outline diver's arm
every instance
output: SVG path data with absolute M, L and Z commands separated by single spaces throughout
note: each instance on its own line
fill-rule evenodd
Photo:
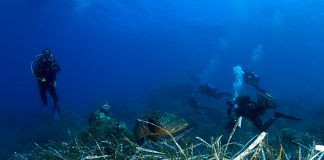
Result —
M 61 67 L 57 64 L 55 64 L 55 71 L 57 72 L 61 71 Z
M 234 107 L 230 107 L 229 109 L 228 107 L 227 113 L 228 119 L 231 120 L 236 120 L 237 118 L 235 111 L 235 108 Z
M 58 64 L 55 59 L 54 61 L 53 59 L 52 64 L 52 68 L 51 69 L 56 72 L 62 71 L 61 70 L 60 64 L 59 66 Z
M 236 123 L 237 117 L 235 112 L 235 108 L 231 107 L 230 108 L 229 107 L 227 111 L 228 121 L 226 125 L 225 124 L 225 128 L 227 131 L 231 131 L 235 125 Z
M 268 90 L 263 89 L 258 86 L 255 86 L 256 91 L 262 94 L 264 94 L 270 97 L 272 97 L 270 93 L 271 92 L 266 91 Z
M 33 70 L 33 74 L 38 78 L 42 78 L 43 76 L 41 75 L 44 75 L 44 72 L 41 68 L 41 64 L 38 62 L 35 66 Z
M 46 81 L 45 74 L 41 71 L 43 70 L 34 70 L 34 75 L 38 81 L 46 82 L 44 81 Z

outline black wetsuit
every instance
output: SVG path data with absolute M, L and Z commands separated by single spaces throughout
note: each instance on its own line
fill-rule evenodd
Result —
M 198 92 L 206 96 L 211 97 L 215 99 L 219 99 L 223 97 L 224 96 L 231 96 L 231 94 L 230 93 L 222 92 L 218 92 L 216 88 L 213 86 L 209 84 L 201 84 L 203 85 L 199 85 L 198 90 Z
M 261 103 L 259 100 L 259 103 L 252 101 L 251 101 L 249 96 L 240 96 L 242 97 L 238 97 L 235 103 L 236 103 L 238 107 L 236 108 L 235 109 L 233 104 L 229 104 L 230 106 L 227 112 L 229 120 L 228 123 L 225 128 L 229 130 L 233 128 L 235 124 L 235 120 L 239 117 L 241 116 L 246 118 L 250 120 L 259 131 L 266 131 L 273 123 L 278 117 L 275 116 L 271 118 L 264 123 L 262 121 L 260 116 L 264 115 L 265 111 L 270 108 L 274 108 L 274 106 L 270 106 L 265 103 Z
M 187 101 L 189 105 L 194 111 L 195 114 L 202 114 L 202 111 L 201 113 L 200 109 L 204 109 L 203 108 L 198 101 L 194 96 L 191 96 Z
M 224 92 L 218 92 L 216 88 L 213 86 L 209 84 L 201 84 L 200 86 L 199 84 L 198 91 L 199 93 L 208 97 L 210 97 L 218 100 L 224 96 L 231 96 L 231 94 Z M 207 107 L 203 107 L 195 97 L 193 93 L 189 98 L 188 101 L 187 101 L 189 105 L 194 111 L 195 114 L 201 114 L 203 113 L 202 110 L 210 110 L 213 108 Z
M 45 59 L 40 58 L 34 63 L 36 63 L 33 71 L 37 79 L 39 90 L 40 96 L 44 106 L 47 106 L 48 104 L 46 93 L 47 90 L 53 98 L 54 107 L 53 110 L 59 110 L 58 105 L 58 96 L 56 92 L 55 81 L 56 83 L 56 76 L 57 72 L 61 70 L 60 66 L 56 63 L 55 59 Z
M 251 72 L 244 70 L 244 74 L 243 79 L 245 83 L 250 85 L 254 87 L 256 91 L 257 91 L 264 94 L 269 93 L 266 90 L 259 87 L 259 83 L 260 79 L 255 72 Z

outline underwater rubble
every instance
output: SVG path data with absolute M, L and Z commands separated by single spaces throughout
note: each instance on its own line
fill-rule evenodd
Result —
M 255 132 L 251 131 L 253 126 L 243 119 L 244 127 L 238 128 L 235 126 L 230 135 L 224 132 L 223 136 L 217 135 L 208 139 L 199 137 L 190 133 L 199 133 L 199 131 L 193 132 L 194 128 L 185 129 L 181 134 L 174 135 L 166 131 L 167 135 L 155 142 L 147 140 L 143 145 L 138 145 L 135 141 L 133 134 L 127 127 L 126 124 L 110 116 L 108 107 L 104 104 L 100 109 L 92 113 L 88 118 L 89 127 L 67 142 L 57 142 L 51 141 L 46 144 L 41 145 L 36 143 L 34 149 L 27 153 L 16 153 L 9 159 L 14 160 L 42 160 L 46 159 L 57 160 L 63 160 L 78 159 L 82 160 L 91 159 L 162 159 L 213 159 L 217 160 L 232 159 L 236 160 L 243 159 L 306 159 L 321 160 L 324 155 L 324 150 L 316 150 L 317 145 L 315 137 L 287 128 L 280 130 L 276 136 L 263 132 L 259 134 Z

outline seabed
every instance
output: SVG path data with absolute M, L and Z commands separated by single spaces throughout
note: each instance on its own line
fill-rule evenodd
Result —
M 194 136 L 200 132 L 189 127 L 177 135 L 169 134 L 161 138 L 156 142 L 146 140 L 143 146 L 136 145 L 133 135 L 129 130 L 124 123 L 108 116 L 104 116 L 97 111 L 92 114 L 91 122 L 88 127 L 77 135 L 66 142 L 56 142 L 52 141 L 42 145 L 35 143 L 34 149 L 26 153 L 16 153 L 9 159 L 16 160 L 28 159 L 42 160 L 46 159 L 57 160 L 71 160 L 78 159 L 82 160 L 97 159 L 129 159 L 133 160 L 142 159 L 192 159 L 225 160 L 230 159 L 238 160 L 243 159 L 282 160 L 289 160 L 293 159 L 304 160 L 319 160 L 323 159 L 324 151 L 324 147 L 320 145 L 320 139 L 286 128 L 281 130 L 275 134 L 271 134 L 264 132 L 259 134 L 249 131 L 252 125 L 246 120 L 241 121 L 245 127 L 240 128 L 236 125 L 230 134 L 217 135 L 214 137 L 205 138 Z

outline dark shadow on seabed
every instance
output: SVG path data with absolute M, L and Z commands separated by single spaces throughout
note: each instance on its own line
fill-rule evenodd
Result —
M 51 114 L 52 113 L 44 111 L 43 114 L 38 114 L 33 116 L 33 118 L 26 119 L 25 121 L 19 123 L 19 126 L 14 126 L 16 129 L 8 128 L 7 132 L 2 132 L 1 141 L 1 147 L 2 149 L 0 155 L 0 159 L 7 159 L 11 157 L 14 152 L 27 152 L 35 147 L 35 143 L 40 144 L 45 144 L 51 141 L 61 142 L 70 140 L 78 134 L 81 130 L 87 126 L 86 122 L 71 112 L 63 111 L 61 119 L 58 121 L 52 121 Z M 11 127 L 7 123 L 6 126 Z

